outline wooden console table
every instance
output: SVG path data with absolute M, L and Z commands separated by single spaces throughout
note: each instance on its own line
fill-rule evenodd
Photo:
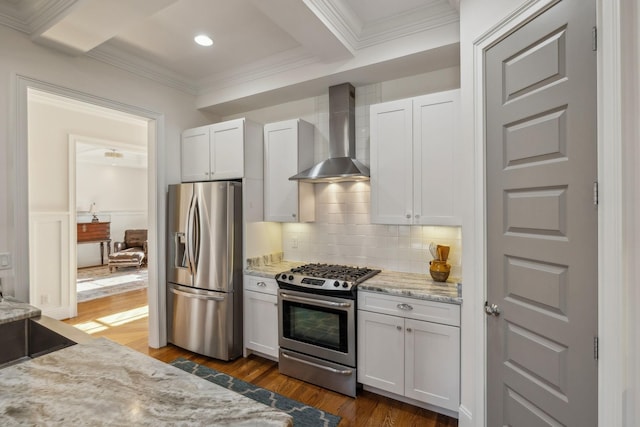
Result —
M 107 257 L 111 252 L 110 226 L 110 222 L 93 222 L 89 223 L 77 223 L 77 244 L 86 243 L 99 243 L 100 245 L 101 265 L 104 264 L 104 245 L 106 242 L 107 252 Z

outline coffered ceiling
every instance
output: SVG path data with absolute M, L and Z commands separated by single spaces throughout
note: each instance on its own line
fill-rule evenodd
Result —
M 349 81 L 357 86 L 459 65 L 458 0 L 90 0 L 0 0 L 0 23 L 27 34 L 34 42 L 75 55 L 86 55 L 195 95 L 198 108 L 205 108 L 217 113 L 230 113 L 324 93 L 328 85 Z M 215 43 L 210 47 L 197 46 L 192 37 L 201 33 L 209 35 Z

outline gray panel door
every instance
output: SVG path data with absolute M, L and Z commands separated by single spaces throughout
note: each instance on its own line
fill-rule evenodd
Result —
M 597 422 L 597 362 L 594 357 L 594 339 L 597 334 L 597 208 L 594 204 L 593 189 L 597 177 L 596 126 L 596 54 L 592 47 L 592 29 L 595 24 L 595 0 L 562 0 L 487 50 L 485 58 L 486 120 L 487 247 L 488 311 L 494 303 L 500 312 L 487 315 L 487 426 L 595 426 Z

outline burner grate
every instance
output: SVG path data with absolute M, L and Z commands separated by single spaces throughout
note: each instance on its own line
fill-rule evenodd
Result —
M 290 269 L 292 273 L 300 274 L 306 276 L 328 279 L 348 281 L 355 283 L 353 284 L 359 283 L 375 275 L 381 271 L 364 267 L 360 267 L 341 265 L 313 263 L 315 264 L 307 264 L 296 268 Z

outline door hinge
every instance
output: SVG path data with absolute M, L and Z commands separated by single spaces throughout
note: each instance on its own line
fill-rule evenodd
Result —
M 599 202 L 599 191 L 598 182 L 596 181 L 594 181 L 593 186 L 593 204 L 597 206 Z
M 599 341 L 598 337 L 594 337 L 594 359 L 597 360 L 598 360 L 599 356 Z
M 597 51 L 598 44 L 597 41 L 597 27 L 594 26 L 592 29 L 592 51 Z

